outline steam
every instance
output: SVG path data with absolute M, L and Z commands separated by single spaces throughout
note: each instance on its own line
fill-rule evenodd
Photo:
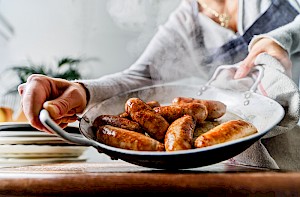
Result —
M 181 1 L 179 0 L 109 0 L 107 4 L 107 10 L 113 20 L 117 26 L 125 31 L 134 32 L 139 35 L 127 45 L 127 51 L 137 57 L 141 54 L 158 29 L 159 25 L 163 25 L 167 20 L 171 12 L 173 12 L 178 6 Z M 200 68 L 201 60 L 203 56 L 199 56 L 201 48 L 196 50 L 194 46 L 181 46 L 182 40 L 174 40 L 175 47 L 164 46 L 164 50 L 157 54 L 154 64 L 150 72 L 153 79 L 162 82 L 167 82 L 183 78 L 184 77 L 198 76 L 204 79 L 207 78 L 207 74 Z M 188 50 L 190 55 L 186 56 Z M 181 38 L 173 38 L 176 39 L 183 39 Z
M 132 31 L 140 31 L 145 25 L 147 20 L 146 11 L 146 2 L 138 0 L 110 0 L 107 4 L 107 8 L 109 13 L 116 24 L 121 28 L 125 30 Z
M 177 7 L 179 0 L 163 0 L 165 1 L 157 0 L 109 0 L 107 4 L 107 8 L 108 12 L 111 16 L 115 23 L 121 28 L 125 30 L 132 31 L 142 31 L 150 25 L 155 25 L 162 24 L 166 20 L 172 10 L 173 10 Z
M 167 19 L 169 15 L 178 5 L 180 1 L 178 0 L 163 0 L 165 1 L 157 0 L 109 0 L 107 4 L 107 10 L 110 15 L 112 19 L 118 27 L 125 31 L 138 33 L 138 37 L 130 42 L 127 47 L 127 50 L 132 54 L 136 56 L 139 55 L 146 46 L 157 30 L 158 26 L 164 23 Z

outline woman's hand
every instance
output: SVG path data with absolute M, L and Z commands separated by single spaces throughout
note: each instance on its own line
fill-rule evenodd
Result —
M 33 74 L 28 78 L 26 83 L 19 85 L 18 90 L 21 97 L 21 102 L 23 109 L 23 111 L 27 119 L 32 126 L 39 130 L 49 132 L 42 124 L 39 119 L 39 114 L 42 108 L 46 109 L 49 113 L 52 119 L 64 129 L 68 124 L 77 120 L 76 113 L 82 113 L 85 108 L 87 104 L 86 97 L 86 91 L 84 87 L 80 84 L 75 82 L 71 82 L 63 79 L 47 77 L 47 76 L 37 74 Z
M 290 78 L 292 75 L 291 71 L 292 67 L 292 63 L 286 50 L 284 49 L 270 38 L 262 38 L 255 43 L 250 50 L 249 54 L 248 55 L 241 64 L 239 68 L 238 68 L 234 77 L 235 79 L 239 79 L 247 76 L 251 70 L 255 65 L 254 64 L 256 58 L 260 53 L 264 53 L 264 52 L 274 57 L 275 58 L 285 67 L 286 73 Z

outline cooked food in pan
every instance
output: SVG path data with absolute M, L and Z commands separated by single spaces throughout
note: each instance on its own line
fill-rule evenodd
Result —
M 138 98 L 129 98 L 125 104 L 125 110 L 129 115 L 133 121 L 135 121 L 140 124 L 147 133 L 152 137 L 157 140 L 162 141 L 167 130 L 169 126 L 169 124 L 164 117 L 160 114 L 154 111 L 150 106 L 140 99 Z
M 209 120 L 213 120 L 222 117 L 226 112 L 226 105 L 223 103 L 219 101 L 213 100 L 204 100 L 192 98 L 181 97 L 177 97 L 173 99 L 172 104 L 175 105 L 184 105 L 187 103 L 199 103 L 205 105 L 207 109 L 208 113 L 207 119 Z
M 185 103 L 187 104 L 178 105 L 174 105 L 162 106 L 153 108 L 154 110 L 155 111 L 162 116 L 170 123 L 171 123 L 177 119 L 185 115 L 189 115 L 193 117 L 193 118 L 197 123 L 201 123 L 205 120 L 206 120 L 208 115 L 208 111 L 205 105 L 198 103 Z
M 115 147 L 133 150 L 144 151 L 162 151 L 165 149 L 164 144 L 150 137 L 143 134 L 125 129 L 120 128 L 108 125 L 106 125 L 98 127 L 97 134 L 97 138 L 99 142 Z
M 146 104 L 150 106 L 152 108 L 161 106 L 159 105 L 161 104 L 157 101 L 148 101 Z M 127 112 L 126 111 L 121 113 L 117 116 L 121 117 L 128 118 L 130 119 L 131 118 Z
M 248 136 L 252 134 L 257 133 L 257 129 L 250 123 L 243 120 L 231 120 L 226 122 L 225 122 L 215 127 L 203 134 L 196 138 L 195 142 L 194 143 L 195 148 L 200 148 L 213 145 L 222 143 Z
M 122 117 L 115 115 L 99 115 L 93 122 L 93 127 L 97 128 L 100 126 L 109 125 L 121 128 L 142 133 L 144 133 L 143 128 L 136 122 L 127 118 Z
M 193 137 L 193 133 L 196 125 L 195 121 L 191 115 L 185 115 L 181 117 L 172 122 L 167 131 L 165 137 L 164 142 L 166 151 L 170 151 L 183 150 L 191 149 L 193 146 L 193 141 L 192 143 Z
M 124 108 L 124 112 L 118 115 L 107 114 L 98 116 L 93 123 L 93 129 L 95 133 L 96 140 L 107 145 L 125 149 L 141 151 L 165 151 L 169 152 L 174 151 L 206 147 L 230 141 L 248 136 L 258 132 L 255 126 L 249 122 L 241 119 L 222 122 L 218 121 L 226 112 L 226 105 L 220 101 L 212 100 L 202 100 L 193 98 L 181 97 L 177 97 L 172 100 L 170 105 L 163 105 L 156 101 L 145 102 L 139 98 L 129 98 L 126 102 Z

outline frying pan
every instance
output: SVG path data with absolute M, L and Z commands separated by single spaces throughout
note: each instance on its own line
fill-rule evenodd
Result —
M 205 166 L 217 163 L 234 157 L 248 148 L 262 137 L 282 120 L 285 112 L 282 106 L 275 101 L 259 94 L 255 93 L 256 88 L 263 76 L 263 68 L 259 66 L 255 68 L 259 73 L 257 79 L 251 88 L 247 91 L 242 92 L 238 91 L 218 88 L 210 85 L 222 69 L 232 68 L 227 66 L 222 66 L 217 69 L 212 77 L 206 84 L 199 86 L 170 84 L 151 86 L 127 92 L 108 99 L 96 105 L 87 111 L 79 121 L 79 129 L 83 137 L 74 137 L 59 127 L 50 117 L 48 111 L 42 110 L 39 117 L 42 123 L 50 130 L 66 141 L 80 145 L 91 146 L 98 150 L 98 152 L 106 154 L 113 159 L 120 159 L 127 162 L 141 166 L 150 168 L 175 170 L 176 169 L 185 169 Z M 170 104 L 173 99 L 178 96 L 221 101 L 227 106 L 227 111 L 225 115 L 219 119 L 221 122 L 233 119 L 243 119 L 252 123 L 258 129 L 258 133 L 239 139 L 207 147 L 195 149 L 167 152 L 141 151 L 127 150 L 113 147 L 97 142 L 91 127 L 94 119 L 98 116 L 104 114 L 116 115 L 124 111 L 124 104 L 129 98 L 138 97 L 147 102 L 154 100 L 159 101 L 161 105 Z

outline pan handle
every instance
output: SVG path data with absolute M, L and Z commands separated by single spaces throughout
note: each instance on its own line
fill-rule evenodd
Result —
M 48 111 L 46 109 L 42 109 L 39 115 L 39 118 L 43 125 L 50 131 L 59 136 L 64 140 L 68 142 L 74 143 L 78 145 L 89 146 L 98 147 L 99 149 L 99 145 L 94 141 L 90 140 L 86 138 L 76 137 L 70 134 L 64 130 L 55 123 L 50 116 Z
M 264 69 L 262 66 L 256 66 L 252 69 L 255 70 L 257 70 L 259 73 L 255 81 L 251 87 L 250 87 L 249 91 L 254 92 L 257 90 L 258 85 L 263 77 Z M 210 85 L 212 81 L 214 81 L 220 72 L 221 70 L 226 69 L 234 68 L 237 69 L 238 67 L 238 65 L 221 65 L 223 66 L 219 66 L 215 71 L 213 75 L 210 80 L 206 83 L 206 86 L 208 86 Z

